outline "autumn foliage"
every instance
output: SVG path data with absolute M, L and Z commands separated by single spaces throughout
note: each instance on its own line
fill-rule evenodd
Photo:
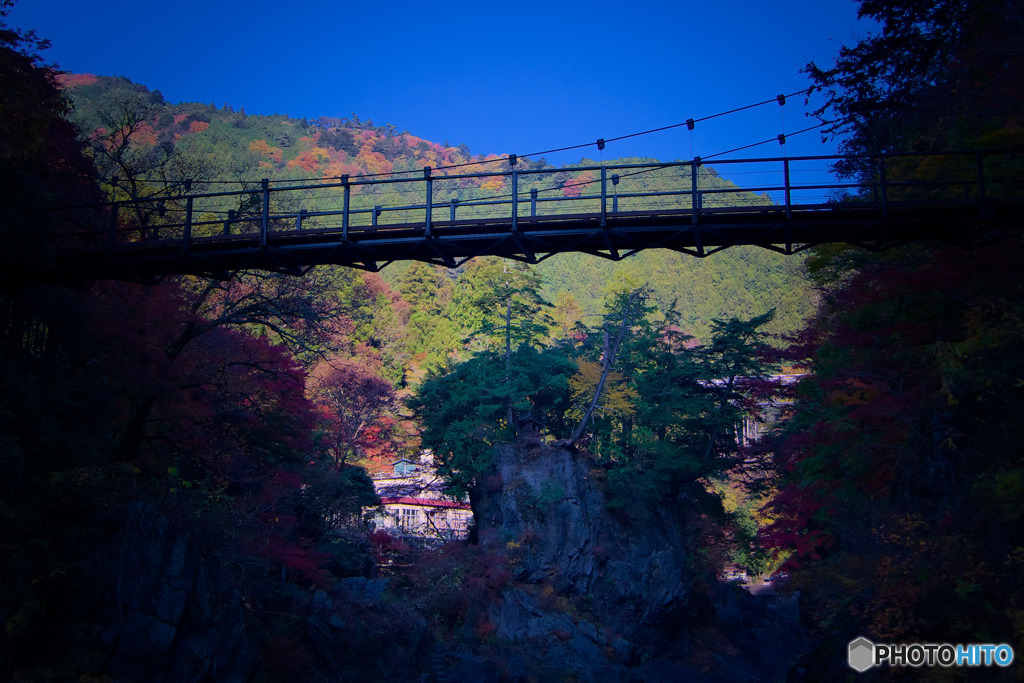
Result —
M 1021 562 L 1021 537 L 1017 510 L 1024 468 L 1012 431 L 1022 408 L 1016 386 L 1021 370 L 1024 303 L 1014 282 L 1024 263 L 1021 245 L 1005 243 L 972 252 L 907 250 L 902 256 L 860 271 L 836 294 L 822 319 L 807 359 L 815 373 L 801 384 L 794 422 L 774 445 L 781 485 L 770 506 L 776 520 L 767 530 L 768 541 L 793 553 L 789 563 L 798 583 L 816 596 L 811 611 L 822 627 L 835 620 L 859 624 L 865 635 L 896 641 L 968 638 L 981 627 L 990 639 L 1018 646 Z

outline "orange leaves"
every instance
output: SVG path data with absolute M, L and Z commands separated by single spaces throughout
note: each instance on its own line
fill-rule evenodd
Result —
M 432 167 L 436 167 L 440 165 L 437 153 L 432 150 L 423 151 L 419 156 L 420 165 L 429 165 Z
M 196 133 L 203 132 L 209 129 L 209 123 L 202 121 L 192 121 L 189 127 L 191 133 Z
M 135 131 L 131 134 L 131 140 L 132 144 L 141 147 L 151 147 L 157 143 L 157 135 L 153 126 L 147 122 L 141 122 Z
M 266 140 L 258 140 L 250 142 L 249 147 L 250 151 L 254 151 L 263 155 L 268 155 L 273 151 L 280 152 L 280 149 L 269 145 Z
M 500 191 L 504 187 L 503 177 L 494 177 L 481 184 L 481 189 L 494 192 Z
M 323 177 L 328 178 L 339 178 L 343 175 L 356 176 L 362 173 L 363 169 L 356 165 L 342 162 L 332 162 L 322 170 Z
M 86 85 L 90 85 L 98 82 L 97 76 L 90 74 L 59 74 L 57 77 L 58 82 L 64 87 L 69 89 Z
M 328 151 L 322 148 L 316 147 L 302 152 L 295 158 L 288 162 L 287 167 L 302 169 L 311 173 L 318 173 L 322 166 L 330 162 L 330 155 Z
M 372 142 L 370 142 L 368 147 L 364 145 L 356 158 L 357 163 L 361 164 L 369 174 L 383 174 L 390 173 L 393 169 L 393 164 L 386 159 L 382 154 L 372 151 Z
M 279 166 L 283 162 L 282 158 L 283 152 L 280 148 L 270 146 L 266 140 L 258 140 L 250 142 L 249 150 L 255 152 L 265 157 L 270 161 Z
M 572 180 L 564 185 L 562 189 L 563 193 L 566 197 L 575 198 L 580 197 L 583 193 L 587 186 L 595 180 L 593 174 L 588 171 L 578 175 Z
M 143 120 L 132 128 L 127 127 L 111 131 L 104 127 L 97 128 L 91 138 L 100 142 L 108 151 L 112 152 L 116 149 L 126 147 L 134 149 L 151 147 L 155 145 L 158 139 L 154 126 Z

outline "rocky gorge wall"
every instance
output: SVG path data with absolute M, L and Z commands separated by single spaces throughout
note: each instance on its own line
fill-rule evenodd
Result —
M 719 584 L 701 573 L 688 550 L 685 501 L 667 501 L 663 507 L 636 518 L 610 511 L 603 488 L 585 455 L 569 449 L 507 445 L 496 448 L 493 468 L 483 476 L 472 498 L 479 542 L 497 551 L 515 549 L 514 580 L 490 614 L 499 640 L 538 647 L 545 657 L 582 678 L 609 680 L 782 680 L 802 649 L 803 641 L 797 615 L 780 613 L 736 586 Z
M 669 504 L 665 510 L 655 510 L 644 522 L 628 523 L 622 515 L 612 515 L 586 458 L 571 450 L 554 448 L 526 448 L 512 444 L 496 448 L 494 469 L 486 475 L 475 498 L 474 510 L 480 541 L 485 547 L 521 542 L 523 548 L 516 580 L 529 584 L 550 583 L 558 594 L 575 599 L 588 597 L 602 616 L 639 637 L 643 631 L 669 632 L 691 622 L 707 605 L 703 595 L 693 590 L 698 581 L 686 551 L 685 529 Z
M 78 591 L 70 604 L 71 631 L 79 643 L 86 643 L 92 651 L 94 668 L 118 680 L 177 681 L 224 681 L 249 679 L 259 660 L 247 637 L 245 615 L 241 593 L 204 560 L 191 534 L 176 529 L 150 505 L 133 502 L 95 527 L 96 535 L 87 539 L 79 555 L 83 559 Z
M 509 445 L 496 448 L 493 468 L 483 476 L 473 497 L 478 547 L 457 547 L 437 582 L 415 563 L 437 561 L 428 551 L 385 576 L 340 578 L 323 588 L 278 582 L 276 591 L 288 597 L 285 607 L 257 603 L 203 551 L 193 532 L 168 520 L 148 503 L 130 503 L 88 521 L 88 535 L 69 542 L 66 554 L 77 559 L 67 601 L 48 649 L 56 654 L 67 648 L 87 649 L 88 671 L 119 681 L 417 680 L 426 683 L 550 680 L 653 681 L 782 681 L 804 645 L 797 617 L 774 609 L 736 586 L 718 584 L 695 568 L 683 500 L 637 518 L 609 509 L 601 480 L 585 455 L 566 449 Z M 439 629 L 438 614 L 449 620 Z

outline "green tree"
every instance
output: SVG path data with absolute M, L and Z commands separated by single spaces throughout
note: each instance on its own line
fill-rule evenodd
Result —
M 772 368 L 761 328 L 772 318 L 770 313 L 748 320 L 714 320 L 712 337 L 706 345 L 688 347 L 683 336 L 669 332 L 655 337 L 644 358 L 632 371 L 637 394 L 636 409 L 628 428 L 622 431 L 620 444 L 615 450 L 617 476 L 628 489 L 634 486 L 656 497 L 674 497 L 684 490 L 691 490 L 696 497 L 706 498 L 692 486 L 697 481 L 721 475 L 737 465 L 738 440 L 737 429 L 745 419 L 756 419 L 760 411 L 760 401 L 771 388 L 766 379 Z
M 395 288 L 410 305 L 410 310 L 407 328 L 407 343 L 412 354 L 426 353 L 434 365 L 458 348 L 455 336 L 446 333 L 448 326 L 443 324 L 445 311 L 451 302 L 454 282 L 441 267 L 416 261 L 412 263 L 395 281 Z
M 540 343 L 552 321 L 546 310 L 550 305 L 541 296 L 542 279 L 540 274 L 529 264 L 493 257 L 474 259 L 458 279 L 450 311 L 451 318 L 460 325 L 472 349 L 500 349 L 507 357 L 518 345 Z
M 466 340 L 475 348 L 489 350 L 500 350 L 505 366 L 504 378 L 506 402 L 505 419 L 515 435 L 518 422 L 513 358 L 515 350 L 537 344 L 545 335 L 552 321 L 544 309 L 550 305 L 540 297 L 541 276 L 529 265 L 514 261 L 492 258 L 475 260 L 461 276 L 450 310 L 453 318 L 466 332 Z
M 444 372 L 431 373 L 418 389 L 409 404 L 420 422 L 423 445 L 434 450 L 439 474 L 444 477 L 450 490 L 459 494 L 471 491 L 479 475 L 491 464 L 492 450 L 496 444 L 516 440 L 515 426 L 508 421 L 510 405 L 515 415 L 529 415 L 534 423 L 546 425 L 557 435 L 565 428 L 564 416 L 568 406 L 568 378 L 577 368 L 560 349 L 538 350 L 528 345 L 521 345 L 508 360 L 502 354 L 492 351 L 482 352 Z
M 562 290 L 555 296 L 555 304 L 551 314 L 553 322 L 552 338 L 566 340 L 578 335 L 583 325 L 583 309 L 576 297 L 570 292 Z
M 813 88 L 826 94 L 826 102 L 817 114 L 823 119 L 835 121 L 830 131 L 844 137 L 841 150 L 856 155 L 971 147 L 985 138 L 999 138 L 1003 145 L 1020 143 L 1019 127 L 1013 123 L 1014 114 L 1024 106 L 1024 91 L 1022 87 L 1020 29 L 1024 22 L 1024 8 L 1015 0 L 862 0 L 858 14 L 879 23 L 882 30 L 841 49 L 833 66 L 823 68 L 812 62 L 805 69 L 814 82 Z M 852 159 L 839 165 L 842 171 L 853 174 L 874 174 L 870 161 Z

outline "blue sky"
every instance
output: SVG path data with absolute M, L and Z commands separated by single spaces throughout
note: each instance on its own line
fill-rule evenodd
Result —
M 198 101 L 243 108 L 250 114 L 282 113 L 297 117 L 357 115 L 434 141 L 467 144 L 474 153 L 524 154 L 629 134 L 695 119 L 801 90 L 809 84 L 800 70 L 811 59 L 829 65 L 842 44 L 852 44 L 869 30 L 856 19 L 856 4 L 849 0 L 616 1 L 484 2 L 251 2 L 179 0 L 173 3 L 18 0 L 6 22 L 53 41 L 44 58 L 70 72 L 123 76 L 162 92 L 169 101 Z M 710 155 L 812 126 L 802 97 L 697 124 L 692 134 L 684 127 L 609 144 L 601 155 L 595 147 L 546 156 L 552 164 L 639 154 L 668 160 Z M 814 132 L 788 138 L 786 152 L 789 156 L 830 153 L 835 149 Z M 747 157 L 781 155 L 778 142 L 739 153 Z

